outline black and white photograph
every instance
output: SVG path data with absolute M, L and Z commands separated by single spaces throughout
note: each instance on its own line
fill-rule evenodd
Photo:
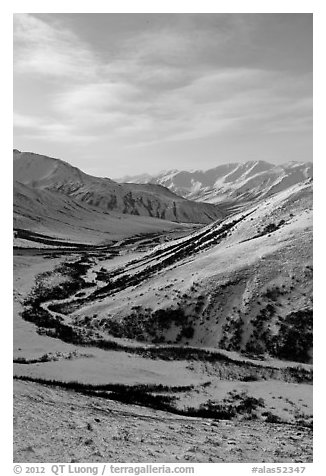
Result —
M 97 463 L 173 464 L 174 472 L 193 474 L 195 463 L 286 463 L 295 469 L 313 461 L 313 12 L 212 13 L 103 13 L 13 13 L 13 462 L 22 470 L 21 464 L 64 463 L 85 473 Z

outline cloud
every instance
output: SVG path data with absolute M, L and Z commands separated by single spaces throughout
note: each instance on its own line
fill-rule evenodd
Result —
M 41 119 L 37 117 L 18 113 L 14 113 L 14 128 L 19 135 L 26 138 L 54 142 L 68 142 L 89 143 L 95 141 L 97 137 L 94 135 L 79 131 L 79 128 L 70 123 L 64 123 L 45 118 Z
M 105 138 L 122 146 L 141 146 L 157 143 L 190 140 L 239 131 L 255 133 L 271 133 L 278 131 L 311 129 L 311 79 L 308 74 L 297 77 L 286 71 L 275 71 L 252 66 L 227 66 L 219 63 L 217 53 L 237 34 L 244 29 L 242 21 L 227 22 L 223 29 L 223 18 L 217 24 L 213 19 L 208 30 L 203 29 L 204 22 L 194 36 L 193 17 L 186 18 L 184 28 L 176 29 L 171 26 L 140 32 L 119 42 L 116 54 L 96 54 L 89 45 L 58 23 L 49 23 L 31 15 L 17 14 L 15 18 L 15 71 L 19 74 L 46 77 L 56 81 L 48 103 L 46 117 L 38 118 L 20 114 L 16 116 L 16 126 L 35 137 L 56 141 L 91 141 Z
M 311 99 L 306 91 L 305 82 L 299 83 L 281 73 L 269 72 L 256 69 L 238 69 L 226 69 L 206 74 L 181 87 L 153 91 L 149 91 L 146 85 L 139 86 L 124 82 L 117 83 L 103 82 L 72 87 L 68 90 L 55 96 L 52 105 L 55 112 L 61 116 L 64 123 L 70 122 L 78 129 L 92 130 L 101 137 L 107 135 L 112 139 L 133 144 L 150 144 L 162 141 L 173 141 L 206 137 L 213 134 L 228 133 L 237 130 L 244 130 L 271 132 L 278 127 L 283 129 L 286 122 L 290 124 L 293 118 L 302 118 L 293 122 L 291 127 L 295 129 L 295 124 L 309 128 L 309 119 L 311 115 Z
M 15 128 L 28 129 L 32 128 L 36 128 L 40 126 L 41 122 L 37 117 L 27 115 L 14 112 L 13 119 L 13 124 Z
M 139 95 L 139 90 L 131 84 L 106 82 L 98 82 L 96 83 L 91 83 L 71 88 L 64 92 L 55 95 L 53 103 L 57 110 L 69 115 L 74 114 L 78 111 L 78 114 L 88 113 L 92 111 L 100 112 L 106 110 L 121 110 L 125 104 L 129 103 L 132 108 L 133 101 L 136 101 Z
M 30 14 L 14 14 L 14 65 L 15 73 L 19 74 L 42 75 L 54 79 L 63 77 L 78 80 L 95 77 L 97 64 L 94 55 L 87 45 L 83 44 L 72 32 L 59 27 L 54 26 Z

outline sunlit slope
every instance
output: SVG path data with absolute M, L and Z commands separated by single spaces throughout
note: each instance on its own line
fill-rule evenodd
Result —
M 221 223 L 212 224 L 186 238 L 156 248 L 140 261 L 126 266 L 112 278 L 108 274 L 108 284 L 95 292 L 84 302 L 76 303 L 72 316 L 80 326 L 87 321 L 87 325 L 108 334 L 151 342 L 176 343 L 209 347 L 220 347 L 228 350 L 245 351 L 251 354 L 269 354 L 274 357 L 308 362 L 311 358 L 312 294 L 312 185 L 309 180 L 265 200 L 241 213 L 228 218 Z

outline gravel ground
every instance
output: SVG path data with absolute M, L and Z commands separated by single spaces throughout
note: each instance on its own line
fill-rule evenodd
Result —
M 181 417 L 167 413 L 133 405 L 124 405 L 117 402 L 81 395 L 77 393 L 28 382 L 14 381 L 14 462 L 172 462 L 258 462 L 312 462 L 312 433 L 310 429 L 281 424 L 273 424 L 251 421 L 227 421 Z

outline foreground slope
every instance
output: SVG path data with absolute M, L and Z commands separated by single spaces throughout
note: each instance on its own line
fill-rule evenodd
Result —
M 223 216 L 222 212 L 215 205 L 192 202 L 177 195 L 161 185 L 146 184 L 142 185 L 136 184 L 119 184 L 107 178 L 94 177 L 84 173 L 77 168 L 61 160 L 26 152 L 14 151 L 14 180 L 36 190 L 44 190 L 59 193 L 76 201 L 107 212 L 112 211 L 124 214 L 144 216 L 178 222 L 193 223 L 209 223 Z
M 34 383 L 14 382 L 14 404 L 15 408 L 14 421 L 14 462 L 54 462 L 106 462 L 119 463 L 123 462 L 142 463 L 190 463 L 227 462 L 250 463 L 293 462 L 297 463 L 312 462 L 312 430 L 307 428 L 296 428 L 289 425 L 275 425 L 259 422 L 237 422 L 210 420 L 199 418 L 188 418 L 133 405 L 126 405 L 116 402 L 68 392 L 59 388 L 48 388 Z

